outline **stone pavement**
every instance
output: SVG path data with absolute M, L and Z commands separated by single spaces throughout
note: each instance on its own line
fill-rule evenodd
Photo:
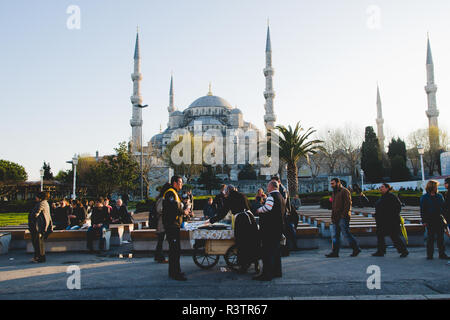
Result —
M 323 255 L 329 251 L 329 241 L 320 239 L 320 249 L 316 250 L 294 252 L 288 257 L 282 259 L 284 277 L 270 282 L 251 281 L 252 274 L 240 275 L 228 270 L 222 257 L 214 269 L 204 270 L 197 267 L 189 255 L 182 256 L 181 265 L 188 278 L 187 282 L 179 282 L 169 279 L 167 275 L 167 265 L 155 263 L 149 254 L 134 255 L 130 258 L 120 259 L 117 254 L 131 252 L 131 245 L 123 246 L 105 255 L 92 255 L 85 253 L 47 253 L 47 264 L 33 264 L 29 262 L 31 255 L 21 251 L 13 251 L 6 255 L 0 256 L 0 299 L 194 299 L 285 299 L 289 300 L 306 299 L 415 299 L 450 298 L 450 267 L 445 260 L 426 260 L 425 248 L 411 248 L 409 256 L 405 259 L 400 259 L 394 248 L 388 248 L 388 254 L 382 258 L 369 256 L 375 249 L 365 250 L 356 258 L 348 257 L 352 250 L 344 249 L 339 259 L 326 259 Z M 68 267 L 73 265 L 79 266 L 81 271 L 81 290 L 68 290 L 67 281 L 72 274 L 66 273 Z M 367 268 L 372 265 L 379 266 L 381 274 L 380 281 L 381 289 L 368 289 L 367 282 L 372 273 L 367 273 Z

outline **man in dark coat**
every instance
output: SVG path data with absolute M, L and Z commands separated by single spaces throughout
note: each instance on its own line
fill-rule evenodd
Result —
M 128 211 L 127 207 L 122 201 L 122 199 L 118 199 L 117 202 L 118 213 L 119 223 L 124 224 L 131 224 L 134 222 L 132 217 L 130 213 Z
M 36 198 L 37 202 L 35 206 L 31 212 L 28 217 L 28 225 L 32 240 L 32 244 L 34 248 L 34 257 L 31 261 L 35 263 L 42 263 L 46 261 L 45 252 L 44 239 L 47 239 L 48 234 L 52 232 L 52 221 L 50 213 L 50 208 L 48 204 L 49 194 L 46 192 L 40 192 Z
M 286 209 L 285 202 L 281 194 L 278 189 L 279 187 L 278 182 L 274 181 L 270 181 L 267 186 L 268 196 L 263 207 L 259 208 L 257 211 L 260 217 L 259 223 L 260 225 L 260 232 L 262 240 L 262 249 L 263 271 L 260 275 L 253 278 L 253 280 L 266 281 L 271 281 L 273 278 L 282 277 L 280 242 L 284 228 L 284 217 Z
M 180 281 L 186 281 L 187 279 L 181 271 L 180 262 L 181 247 L 180 242 L 180 232 L 183 216 L 185 213 L 183 206 L 178 193 L 182 188 L 183 184 L 182 178 L 178 176 L 173 176 L 171 179 L 171 186 L 165 193 L 163 203 L 163 210 L 162 221 L 166 233 L 166 237 L 169 245 L 169 278 Z
M 91 253 L 94 251 L 93 246 L 93 242 L 96 238 L 100 238 L 100 250 L 103 250 L 105 245 L 105 238 L 104 238 L 106 230 L 109 226 L 111 219 L 108 208 L 104 206 L 102 200 L 97 200 L 92 212 L 91 217 L 91 227 L 88 228 L 87 235 L 87 247 Z
M 64 199 L 61 202 L 61 203 L 60 207 L 56 208 L 55 217 L 54 221 L 55 230 L 65 230 L 70 224 L 70 220 L 69 216 L 73 214 L 73 210 L 72 210 L 71 206 L 68 205 L 68 201 Z
M 258 271 L 258 252 L 259 242 L 256 222 L 253 215 L 250 211 L 249 203 L 247 198 L 244 194 L 239 192 L 231 185 L 226 187 L 224 194 L 225 198 L 222 209 L 212 218 L 206 221 L 207 225 L 209 223 L 213 224 L 223 219 L 230 211 L 234 216 L 234 233 L 237 250 L 237 260 L 239 267 L 238 273 L 246 273 L 251 263 L 255 263 L 255 270 Z
M 400 237 L 401 230 L 400 223 L 401 223 L 400 219 L 401 203 L 397 196 L 391 193 L 392 187 L 385 183 L 381 185 L 380 189 L 382 196 L 375 204 L 375 217 L 377 228 L 377 251 L 371 256 L 384 256 L 386 252 L 385 236 L 390 236 L 394 245 L 402 258 L 406 257 L 409 254 L 405 244 Z

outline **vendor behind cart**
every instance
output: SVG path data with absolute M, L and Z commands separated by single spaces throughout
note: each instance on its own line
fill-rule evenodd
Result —
M 231 185 L 228 185 L 225 190 L 225 198 L 223 207 L 219 210 L 217 215 L 206 221 L 205 224 L 212 224 L 222 220 L 231 210 L 234 220 L 234 234 L 237 250 L 237 262 L 239 266 L 238 273 L 246 273 L 252 261 L 255 265 L 255 271 L 259 273 L 258 256 L 259 241 L 258 232 L 258 228 L 253 215 L 250 211 L 250 207 L 247 197 L 243 194 L 237 191 L 235 187 Z

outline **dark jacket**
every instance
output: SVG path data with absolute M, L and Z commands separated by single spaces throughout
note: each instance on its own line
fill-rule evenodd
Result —
M 400 222 L 401 202 L 398 197 L 390 192 L 388 192 L 380 197 L 381 198 L 376 201 L 375 206 L 375 217 L 377 228 L 387 233 L 398 232 L 400 231 Z
M 54 224 L 56 225 L 58 229 L 63 230 L 67 228 L 70 224 L 70 220 L 69 215 L 71 215 L 73 211 L 71 207 L 70 206 L 66 206 L 64 207 L 60 207 L 56 209 L 55 216 Z
M 111 221 L 110 218 L 109 211 L 107 207 L 94 207 L 91 216 L 91 225 L 100 224 L 104 225 L 108 227 Z
M 181 227 L 182 219 L 184 213 L 183 206 L 182 202 L 177 200 L 177 197 L 172 190 L 167 191 L 163 201 L 163 213 L 162 220 L 165 230 L 173 228 L 179 229 Z
M 426 195 L 421 196 L 420 201 L 420 210 L 422 219 L 422 223 L 431 224 L 442 224 L 441 214 L 443 214 L 444 202 L 443 196 L 438 193 L 434 196 L 429 193 L 424 194 Z
M 276 191 L 272 191 L 268 196 L 265 205 L 258 210 L 259 215 L 260 217 L 259 221 L 261 236 L 264 239 L 276 240 L 279 241 L 283 232 L 284 228 L 284 222 L 286 210 L 286 207 L 284 199 L 280 192 Z
M 122 204 L 122 206 L 120 206 L 118 210 L 119 220 L 121 224 L 130 224 L 134 222 L 132 217 L 130 213 L 129 213 L 126 205 Z
M 71 226 L 84 226 L 82 225 L 86 223 L 87 214 L 87 210 L 82 206 L 83 207 L 76 207 L 73 211 L 73 215 L 77 216 L 76 217 L 75 219 L 71 219 Z
M 352 200 L 350 191 L 344 187 L 341 186 L 340 188 L 333 192 L 332 197 L 332 211 L 331 218 L 333 223 L 336 224 L 338 223 L 340 219 L 344 218 L 345 219 L 350 219 L 351 215 L 352 204 Z
M 221 220 L 231 211 L 234 215 L 241 212 L 245 210 L 250 210 L 250 208 L 247 197 L 243 194 L 237 191 L 231 191 L 228 197 L 224 199 L 223 206 L 218 212 L 216 216 L 215 216 L 210 219 L 210 223 L 214 223 Z

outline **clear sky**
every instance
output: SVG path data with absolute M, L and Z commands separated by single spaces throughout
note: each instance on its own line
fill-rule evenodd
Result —
M 173 70 L 176 108 L 183 110 L 197 98 L 207 94 L 210 80 L 213 92 L 244 111 L 244 119 L 263 129 L 265 44 L 268 17 L 270 22 L 273 55 L 276 123 L 291 126 L 299 120 L 303 126 L 319 129 L 332 126 L 341 127 L 351 123 L 363 129 L 367 125 L 376 126 L 376 81 L 380 84 L 386 135 L 406 138 L 411 131 L 429 125 L 425 113 L 427 102 L 424 87 L 426 83 L 426 38 L 429 31 L 435 67 L 440 128 L 450 130 L 450 76 L 450 0 L 411 0 L 322 0 L 314 1 L 292 0 L 271 1 L 267 0 L 174 0 L 158 1 L 34 0 L 0 1 L 0 108 L 1 112 L 0 141 L 0 158 L 16 162 L 24 166 L 31 180 L 38 180 L 43 161 L 50 162 L 53 173 L 70 168 L 66 163 L 75 153 L 110 154 L 120 141 L 129 140 L 130 136 L 133 55 L 136 28 L 139 24 L 143 76 L 142 87 L 143 102 L 151 107 L 144 110 L 144 139 L 148 140 L 168 123 L 169 77 Z M 77 5 L 81 11 L 81 29 L 67 29 L 67 21 L 71 15 L 66 12 L 69 5 Z

